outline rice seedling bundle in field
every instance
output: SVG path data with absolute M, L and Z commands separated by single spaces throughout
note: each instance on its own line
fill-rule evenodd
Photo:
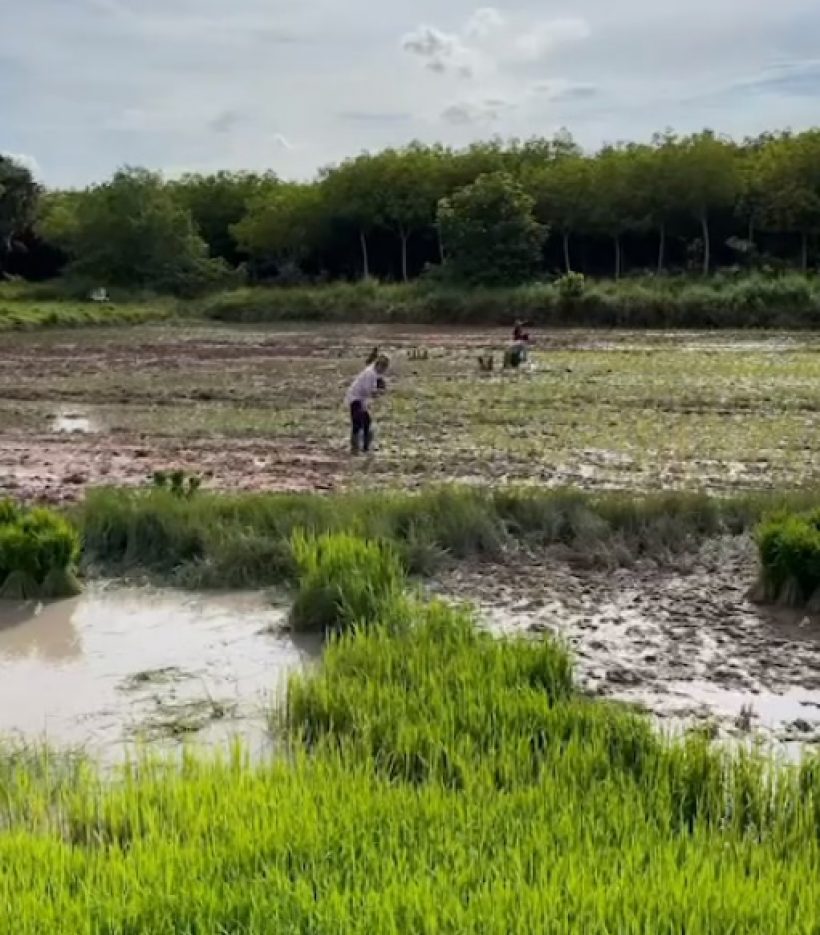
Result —
M 72 596 L 80 590 L 75 574 L 80 548 L 79 535 L 74 527 L 59 514 L 44 508 L 22 509 L 9 502 L 0 502 L 0 597 L 19 600 L 37 597 L 52 598 Z
M 820 610 L 820 510 L 801 513 L 779 513 L 763 522 L 756 533 L 761 564 L 760 597 L 765 600 L 783 603 L 794 606 L 807 606 L 815 610 Z
M 364 539 L 348 534 L 341 533 L 311 536 L 296 529 L 290 540 L 298 572 L 299 586 L 291 614 L 292 626 L 299 630 L 340 631 L 356 626 L 374 623 L 403 600 L 405 576 L 397 555 L 389 544 Z

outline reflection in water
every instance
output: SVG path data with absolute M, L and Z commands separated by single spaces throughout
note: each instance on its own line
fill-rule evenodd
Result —
M 82 651 L 79 635 L 73 623 L 73 616 L 78 606 L 78 599 L 44 603 L 36 601 L 16 602 L 0 601 L 0 669 L 6 660 L 17 657 L 36 657 L 57 662 L 79 657 Z
M 208 595 L 170 590 L 92 584 L 81 598 L 45 605 L 33 603 L 0 605 L 0 734 L 20 735 L 29 740 L 46 740 L 57 747 L 84 745 L 108 759 L 125 753 L 124 741 L 134 740 L 160 723 L 167 726 L 172 744 L 180 740 L 195 711 L 198 742 L 221 742 L 240 735 L 259 753 L 268 748 L 267 713 L 290 673 L 310 661 L 319 650 L 318 641 L 297 645 L 280 630 L 288 612 L 256 592 Z

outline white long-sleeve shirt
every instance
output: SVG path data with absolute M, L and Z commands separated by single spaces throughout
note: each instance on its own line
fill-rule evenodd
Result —
M 359 374 L 350 385 L 345 398 L 345 402 L 348 406 L 356 402 L 360 402 L 364 409 L 368 408 L 370 400 L 375 396 L 378 390 L 378 383 L 379 377 L 375 369 L 374 365 L 370 365 Z

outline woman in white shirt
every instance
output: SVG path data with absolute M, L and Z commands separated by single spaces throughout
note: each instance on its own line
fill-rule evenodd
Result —
M 347 391 L 345 401 L 349 408 L 351 423 L 351 453 L 369 452 L 372 439 L 372 421 L 369 410 L 370 401 L 385 390 L 384 376 L 389 366 L 389 359 L 384 355 L 379 355 L 374 363 L 365 368 L 354 380 Z

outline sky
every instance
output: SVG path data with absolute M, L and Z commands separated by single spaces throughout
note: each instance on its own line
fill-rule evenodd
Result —
M 809 0 L 528 0 L 484 6 L 465 0 L 205 0 L 28 0 L 16 4 L 0 34 L 0 152 L 14 154 L 50 186 L 78 186 L 105 179 L 121 165 L 140 165 L 172 174 L 220 169 L 271 169 L 285 178 L 310 178 L 319 168 L 360 152 L 418 140 L 459 145 L 490 137 L 550 135 L 565 126 L 587 148 L 622 140 L 641 140 L 669 127 L 685 133 L 707 127 L 738 137 L 769 129 L 804 128 L 820 122 L 820 2 Z

